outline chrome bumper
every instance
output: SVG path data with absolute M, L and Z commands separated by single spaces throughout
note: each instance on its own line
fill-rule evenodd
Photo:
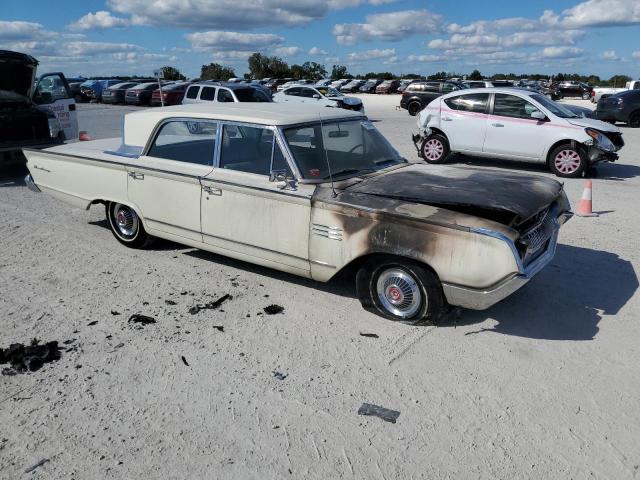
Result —
M 25 183 L 29 190 L 39 193 L 41 191 L 35 183 L 31 175 L 29 174 L 24 178 Z
M 556 226 L 550 238 L 546 250 L 540 256 L 525 267 L 513 242 L 508 238 L 494 232 L 478 229 L 476 233 L 495 237 L 507 242 L 510 246 L 515 257 L 518 268 L 518 272 L 489 287 L 481 289 L 476 289 L 458 285 L 443 283 L 443 291 L 448 303 L 452 305 L 475 310 L 485 310 L 507 297 L 522 287 L 548 264 L 554 257 L 557 245 L 557 239 L 560 226 L 573 216 L 572 212 L 563 212 L 553 220 Z

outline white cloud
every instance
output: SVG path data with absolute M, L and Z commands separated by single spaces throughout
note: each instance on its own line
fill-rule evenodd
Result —
M 41 24 L 32 22 L 20 21 L 0 21 L 0 39 L 7 40 L 31 40 L 43 36 L 46 32 Z
M 76 21 L 69 25 L 69 29 L 79 31 L 97 29 L 103 29 L 128 26 L 130 22 L 126 19 L 113 16 L 109 11 L 98 11 L 95 13 L 88 13 Z
M 619 59 L 619 58 L 616 53 L 615 50 L 606 50 L 601 54 L 601 58 L 605 59 L 606 60 L 610 60 L 614 61 Z
M 428 63 L 435 62 L 439 62 L 444 60 L 446 58 L 438 55 L 409 55 L 406 59 L 410 62 Z
M 73 41 L 67 43 L 61 51 L 66 52 L 71 56 L 78 55 L 85 56 L 104 53 L 127 52 L 141 50 L 141 47 L 133 44 L 123 43 L 91 42 L 87 41 Z
M 640 50 L 632 52 L 631 57 L 632 55 L 632 58 L 636 59 L 640 59 Z
M 309 55 L 317 56 L 318 55 L 326 55 L 327 53 L 326 51 L 314 46 L 308 52 Z
M 193 49 L 197 51 L 244 50 L 252 50 L 254 51 L 281 45 L 285 38 L 272 34 L 251 34 L 238 32 L 224 31 L 207 31 L 205 32 L 197 32 L 185 35 L 185 37 L 191 44 Z
M 233 28 L 244 29 L 262 26 L 287 25 L 300 25 L 324 17 L 332 5 L 330 1 L 324 0 L 109 0 L 108 5 L 116 12 L 131 16 L 131 21 L 136 24 L 146 25 L 173 26 L 183 28 Z
M 395 56 L 396 52 L 394 48 L 388 49 L 374 49 L 365 51 L 349 53 L 347 56 L 348 60 L 352 62 L 365 61 L 374 59 L 389 58 Z
M 407 10 L 380 14 L 374 14 L 366 16 L 366 23 L 338 24 L 334 25 L 333 33 L 338 43 L 345 45 L 353 45 L 357 43 L 375 40 L 400 40 L 415 34 L 425 34 L 439 32 L 442 28 L 442 16 L 426 10 Z
M 621 25 L 640 24 L 640 2 L 637 0 L 587 0 L 571 8 L 564 10 L 559 17 L 552 12 L 545 12 L 546 20 L 557 23 L 562 26 L 572 28 L 579 28 L 593 26 L 608 26 Z
M 285 47 L 278 47 L 273 50 L 273 53 L 277 55 L 284 56 L 295 56 L 303 52 L 303 49 L 299 47 L 295 46 L 287 46 Z
M 574 47 L 558 46 L 553 47 L 547 47 L 542 50 L 541 56 L 545 58 L 558 59 L 574 58 L 577 57 L 583 53 L 582 49 Z

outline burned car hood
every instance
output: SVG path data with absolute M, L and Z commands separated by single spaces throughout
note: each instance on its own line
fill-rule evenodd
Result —
M 588 118 L 581 117 L 583 118 L 567 118 L 566 120 L 571 124 L 575 126 L 587 128 L 592 128 L 604 132 L 609 132 L 616 133 L 620 131 L 618 127 L 609 123 L 599 120 Z
M 443 167 L 437 168 L 420 164 L 415 164 L 384 174 L 370 177 L 355 185 L 347 188 L 348 192 L 405 201 L 439 207 L 487 219 L 511 226 L 518 225 L 546 208 L 557 199 L 562 190 L 562 185 L 557 181 L 543 177 L 489 172 L 466 168 Z
M 15 92 L 11 91 L 4 90 L 0 90 L 0 108 L 25 108 L 30 107 L 32 103 L 31 99 L 25 96 Z
M 38 62 L 35 58 L 25 54 L 4 50 L 0 50 L 0 90 L 16 93 L 27 97 L 31 96 L 35 78 L 35 73 Z

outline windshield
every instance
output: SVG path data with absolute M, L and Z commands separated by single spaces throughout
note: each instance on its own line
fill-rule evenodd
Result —
M 317 89 L 322 95 L 330 97 L 338 97 L 343 96 L 343 94 L 337 90 L 331 87 L 327 87 L 326 86 L 322 87 L 316 87 L 316 91 Z
M 369 120 L 362 118 L 354 120 L 344 120 L 293 127 L 284 130 L 284 134 L 289 147 L 304 179 L 315 180 L 327 180 L 331 178 L 328 165 L 330 165 L 333 179 L 339 180 L 364 174 L 406 162 L 381 134 Z
M 548 110 L 555 115 L 561 118 L 578 118 L 578 116 L 573 113 L 563 106 L 553 101 L 542 95 L 535 94 L 530 97 L 539 103 Z
M 234 92 L 239 102 L 269 102 L 271 101 L 265 93 L 260 90 L 256 88 L 242 88 L 240 89 L 234 89 Z

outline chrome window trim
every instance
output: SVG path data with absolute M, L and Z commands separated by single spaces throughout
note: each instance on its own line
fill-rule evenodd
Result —
M 169 117 L 171 118 L 166 118 L 156 124 L 140 156 L 147 156 L 160 160 L 170 160 L 159 157 L 148 156 L 148 154 L 151 147 L 154 144 L 161 129 L 165 124 L 177 121 L 207 123 L 214 123 L 217 125 L 215 142 L 216 142 L 215 148 L 218 149 L 219 133 L 221 123 L 219 120 L 193 117 Z M 214 156 L 207 165 L 212 166 L 215 159 L 215 149 L 214 151 Z M 192 162 L 183 162 L 187 164 Z

